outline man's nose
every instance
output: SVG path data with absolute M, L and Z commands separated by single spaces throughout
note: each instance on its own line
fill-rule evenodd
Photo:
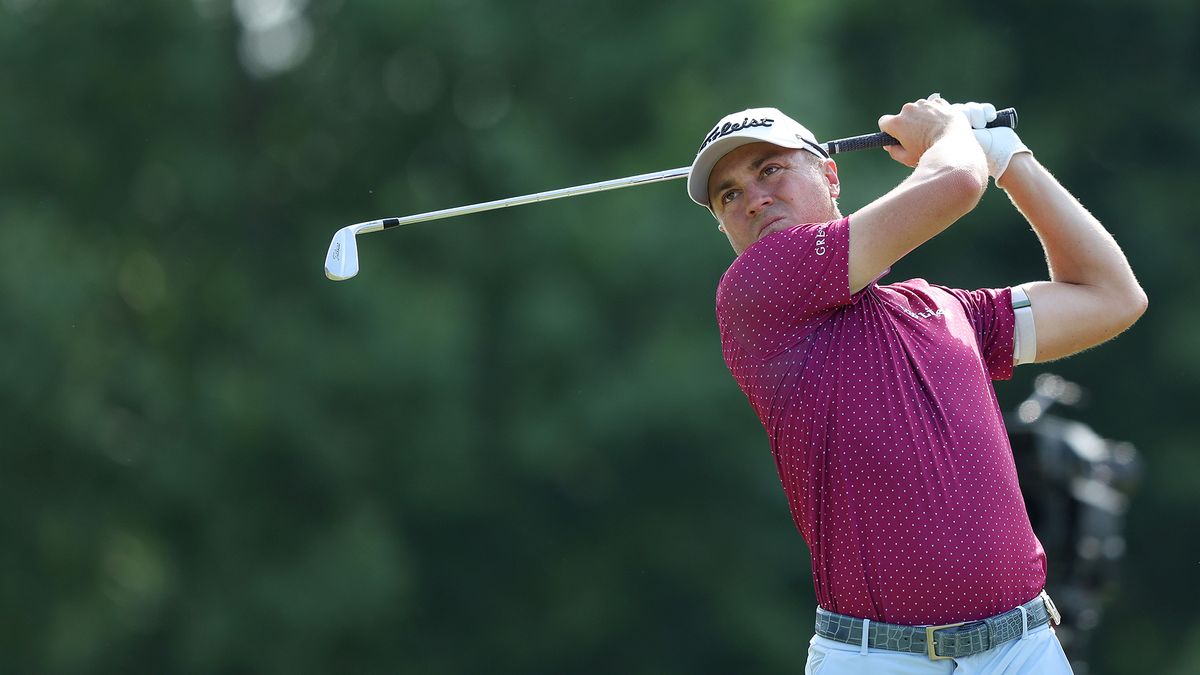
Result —
M 748 211 L 748 215 L 752 217 L 756 215 L 765 208 L 773 203 L 773 198 L 769 192 L 760 188 L 747 188 L 746 201 Z

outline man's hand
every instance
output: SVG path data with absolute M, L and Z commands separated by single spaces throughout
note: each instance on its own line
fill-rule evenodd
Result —
M 883 147 L 893 159 L 909 167 L 915 167 L 928 148 L 947 133 L 957 131 L 962 132 L 970 129 L 966 119 L 937 93 L 904 105 L 898 115 L 884 115 L 879 120 L 879 128 L 897 139 L 900 144 Z
M 982 129 L 996 118 L 996 110 L 993 104 L 987 103 L 967 102 L 969 103 L 953 103 L 952 107 L 965 116 L 973 129 Z
M 971 125 L 974 134 L 986 156 L 989 175 L 998 181 L 1004 173 L 1015 154 L 1032 152 L 1021 142 L 1013 128 L 1001 127 L 990 129 L 984 127 L 996 118 L 996 108 L 990 103 L 967 102 L 953 104 L 953 108 L 963 115 Z

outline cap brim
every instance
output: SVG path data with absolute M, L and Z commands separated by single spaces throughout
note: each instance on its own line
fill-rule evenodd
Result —
M 752 143 L 765 142 L 782 147 L 793 149 L 807 148 L 803 141 L 798 140 L 793 144 L 781 143 L 779 136 L 772 136 L 768 129 L 764 127 L 762 135 L 749 131 L 725 137 L 711 143 L 695 158 L 687 179 L 687 189 L 692 200 L 701 206 L 710 207 L 708 192 L 708 184 L 712 169 L 724 156 L 738 147 Z

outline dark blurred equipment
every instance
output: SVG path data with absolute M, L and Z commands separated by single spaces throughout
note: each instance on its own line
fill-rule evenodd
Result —
M 1079 406 L 1086 396 L 1079 386 L 1051 373 L 1036 377 L 1034 391 L 1006 421 L 1026 506 L 1034 529 L 1046 551 L 1049 564 L 1047 587 L 1063 617 L 1063 625 L 1055 629 L 1077 675 L 1088 673 L 1087 658 L 1090 637 L 1101 621 L 1103 604 L 1110 595 L 1118 576 L 1118 565 L 1125 552 L 1124 513 L 1142 474 L 1138 454 L 1131 443 L 1106 440 L 1083 423 L 1046 413 L 1055 405 Z

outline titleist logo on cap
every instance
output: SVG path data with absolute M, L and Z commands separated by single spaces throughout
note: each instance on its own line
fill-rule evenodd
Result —
M 746 118 L 740 123 L 725 122 L 723 125 L 716 126 L 704 140 L 697 152 L 701 152 L 706 146 L 717 139 L 746 128 L 755 127 L 771 127 L 775 120 L 771 118 Z

